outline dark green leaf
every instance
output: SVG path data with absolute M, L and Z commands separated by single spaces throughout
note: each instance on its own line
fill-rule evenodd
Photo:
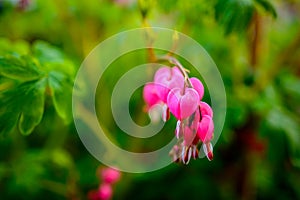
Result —
M 238 33 L 247 29 L 247 28 L 250 24 L 254 11 L 254 5 L 252 1 L 238 0 L 218 0 L 216 5 L 215 6 L 215 15 L 216 19 L 220 24 L 224 26 L 226 34 L 230 34 L 234 31 L 238 32 Z
M 72 91 L 73 85 L 71 80 L 64 74 L 60 72 L 54 71 L 53 71 L 49 73 L 49 85 L 51 92 L 53 102 L 56 110 L 59 116 L 65 120 L 65 122 L 69 122 L 71 120 L 72 116 Z
M 44 96 L 46 84 L 46 79 L 42 79 L 38 81 L 32 81 L 23 83 L 16 86 L 3 91 L 0 94 L 0 99 L 2 103 L 0 107 L 0 116 L 1 124 L 0 126 L 1 134 L 6 134 L 10 132 L 15 126 L 19 119 L 19 127 L 21 133 L 27 135 L 32 132 L 35 126 L 41 121 L 43 113 L 44 105 Z
M 45 69 L 45 70 L 50 71 L 54 70 L 61 71 L 68 75 L 72 76 L 75 74 L 74 67 L 73 63 L 65 57 L 61 50 L 56 47 L 49 44 L 43 41 L 38 41 L 34 43 L 33 48 L 33 53 L 40 62 L 41 64 Z
M 258 4 L 264 8 L 267 12 L 271 13 L 271 15 L 275 18 L 277 17 L 277 13 L 273 5 L 267 0 L 255 0 Z
M 9 57 L 0 57 L 0 74 L 3 76 L 13 79 L 24 81 L 36 80 L 37 79 L 42 75 L 42 73 L 38 68 L 38 64 L 31 58 L 27 56 L 19 57 L 11 56 L 7 56 Z
M 34 84 L 31 88 L 27 91 L 25 99 L 27 100 L 23 107 L 22 112 L 20 116 L 19 125 L 20 132 L 25 135 L 27 135 L 31 133 L 35 127 L 35 126 L 39 124 L 42 119 L 43 114 L 44 110 L 45 93 L 46 83 L 46 79 L 42 79 Z
M 278 109 L 276 108 L 272 110 L 268 113 L 267 120 L 271 127 L 273 127 L 275 129 L 281 130 L 285 132 L 290 142 L 290 148 L 293 150 L 291 151 L 295 151 L 296 148 L 299 148 L 300 142 L 300 138 L 299 134 L 300 128 L 298 124 L 293 115 L 281 109 Z
M 57 63 L 63 63 L 64 61 L 64 56 L 62 52 L 57 48 L 43 41 L 38 41 L 36 42 L 35 42 L 32 48 L 33 50 L 34 55 L 36 56 L 41 63 L 41 64 L 50 63 L 48 62 Z

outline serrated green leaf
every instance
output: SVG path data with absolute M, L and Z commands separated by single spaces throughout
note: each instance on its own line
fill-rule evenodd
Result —
M 42 74 L 42 73 L 38 68 L 37 63 L 31 58 L 27 56 L 19 57 L 12 56 L 9 56 L 5 57 L 0 57 L 0 73 L 1 75 L 12 79 L 24 81 L 29 81 L 38 79 Z
M 69 75 L 74 76 L 75 72 L 75 70 L 74 66 L 72 62 L 66 58 L 62 51 L 56 47 L 49 44 L 43 41 L 39 41 L 35 42 L 32 49 L 33 51 L 34 56 L 36 57 L 46 70 L 51 71 L 55 70 L 64 72 L 64 73 Z
M 60 72 L 54 71 L 53 71 L 49 73 L 48 83 L 51 91 L 52 98 L 56 111 L 60 117 L 64 119 L 67 124 L 72 118 L 72 91 L 73 85 L 71 80 L 64 74 Z
M 36 41 L 33 45 L 32 49 L 34 54 L 42 64 L 49 63 L 49 62 L 62 63 L 64 62 L 64 56 L 62 52 L 57 48 L 43 41 Z
M 10 88 L 1 92 L 0 95 L 0 100 L 2 103 L 0 107 L 0 119 L 1 123 L 0 126 L 0 130 L 1 134 L 6 134 L 10 132 L 15 126 L 19 119 L 19 127 L 21 133 L 27 135 L 32 132 L 35 126 L 39 123 L 41 119 L 43 114 L 44 100 L 44 93 L 46 85 L 46 79 L 40 79 L 42 80 L 35 81 L 25 82 L 18 85 L 13 88 Z
M 32 87 L 27 91 L 26 96 L 26 101 L 22 109 L 21 116 L 20 114 L 19 127 L 20 131 L 23 135 L 27 135 L 31 133 L 37 125 L 41 122 L 44 111 L 45 92 L 46 84 L 46 79 L 43 79 L 32 85 Z

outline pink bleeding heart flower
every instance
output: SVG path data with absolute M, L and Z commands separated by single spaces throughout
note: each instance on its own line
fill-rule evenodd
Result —
M 120 171 L 117 170 L 113 168 L 102 168 L 104 169 L 100 169 L 100 174 L 101 178 L 105 183 L 112 184 L 120 180 L 121 175 Z
M 179 88 L 175 88 L 170 91 L 168 96 L 167 99 L 167 104 L 169 108 L 171 113 L 179 120 L 185 119 L 186 118 L 192 115 L 196 110 L 198 108 L 199 96 L 195 89 L 191 88 L 185 88 L 184 92 L 183 89 Z
M 198 124 L 198 127 L 197 134 L 200 140 L 204 143 L 206 143 L 212 140 L 213 137 L 214 127 L 213 121 L 211 117 L 207 115 L 203 115 L 201 120 Z
M 204 93 L 204 87 L 201 81 L 198 79 L 194 77 L 193 77 L 189 79 L 191 80 L 190 81 L 192 84 L 193 88 L 197 91 L 199 96 L 199 100 L 201 101 L 202 97 L 203 99 Z
M 161 103 L 161 100 L 158 95 L 157 93 L 157 89 L 156 88 L 155 83 L 147 83 L 144 87 L 143 92 L 143 96 L 144 100 L 147 105 L 147 110 L 148 110 L 153 106 L 159 103 L 160 101 Z
M 111 185 L 109 184 L 103 183 L 105 184 L 101 184 L 98 191 L 99 191 L 99 200 L 107 200 L 111 199 L 113 192 Z
M 195 145 L 198 143 L 199 139 L 197 136 L 198 127 L 198 123 L 200 119 L 200 116 L 199 111 L 197 108 L 196 110 L 192 115 L 187 118 L 177 122 L 177 126 L 181 126 L 179 128 L 179 133 L 175 132 L 177 137 L 178 138 L 183 137 L 184 140 L 183 141 L 185 146 Z M 178 124 L 179 123 L 181 124 Z
M 207 115 L 211 117 L 212 119 L 213 115 L 213 112 L 211 107 L 206 103 L 202 101 L 201 100 L 199 104 L 201 115 L 202 116 Z
M 161 99 L 158 95 L 158 91 L 165 90 L 165 87 L 161 85 L 159 85 L 155 83 L 148 83 L 144 86 L 143 95 L 144 101 L 145 101 L 147 105 L 146 110 L 149 113 L 150 117 L 153 116 L 162 115 L 162 117 L 163 121 L 167 121 L 170 117 L 169 112 L 169 110 L 167 106 Z M 154 119 L 156 121 L 158 121 L 156 116 Z
M 167 103 L 167 96 L 171 89 L 176 88 L 183 88 L 184 86 L 184 78 L 182 74 L 178 68 L 176 67 L 171 68 L 169 67 L 162 67 L 156 72 L 154 77 L 154 81 L 156 84 L 157 89 L 157 93 L 161 100 L 165 103 Z
M 213 148 L 211 143 L 210 142 L 212 139 L 213 138 L 214 126 L 212 118 L 208 115 L 203 115 L 201 120 L 198 124 L 198 129 L 197 134 L 199 138 L 203 143 L 203 147 L 202 145 L 205 154 L 208 159 L 211 160 L 213 159 Z

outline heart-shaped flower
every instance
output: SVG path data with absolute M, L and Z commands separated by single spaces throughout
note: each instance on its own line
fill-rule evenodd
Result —
M 184 90 L 180 88 L 173 88 L 169 93 L 167 99 L 167 104 L 169 108 L 171 113 L 179 120 L 185 119 L 186 118 L 190 116 L 195 112 L 198 107 L 199 100 L 199 96 L 195 89 L 191 88 L 185 88 Z
M 155 83 L 147 83 L 144 87 L 143 92 L 143 96 L 144 100 L 147 105 L 147 110 L 149 110 L 153 105 L 157 104 L 161 101 L 157 93 L 157 89 L 156 88 Z
M 171 68 L 169 67 L 162 67 L 155 73 L 154 80 L 157 89 L 157 93 L 161 100 L 165 103 L 167 103 L 167 96 L 171 89 L 176 88 L 183 88 L 184 86 L 184 78 L 182 74 L 178 68 L 176 67 Z
M 211 117 L 212 119 L 213 115 L 213 112 L 211 107 L 206 103 L 202 101 L 201 100 L 199 104 L 201 115 L 202 116 L 207 115 Z
M 201 101 L 204 95 L 204 87 L 201 81 L 198 79 L 194 77 L 193 77 L 189 79 L 191 80 L 190 81 L 192 84 L 193 88 L 197 91 L 199 96 L 199 100 Z
M 211 141 L 213 137 L 214 127 L 213 121 L 211 117 L 207 115 L 203 115 L 201 120 L 198 124 L 198 127 L 197 134 L 200 140 L 204 143 L 210 142 Z

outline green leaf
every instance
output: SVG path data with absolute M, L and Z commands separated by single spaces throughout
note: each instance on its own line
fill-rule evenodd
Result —
M 265 11 L 269 12 L 275 19 L 277 17 L 277 13 L 273 5 L 267 0 L 255 0 L 257 3 L 265 9 Z
M 19 57 L 12 56 L 9 56 L 5 57 L 0 57 L 0 75 L 16 80 L 27 81 L 35 80 L 41 77 L 42 73 L 39 69 L 38 64 L 31 58 L 27 56 Z
M 64 61 L 64 56 L 62 52 L 57 48 L 43 41 L 36 41 L 33 45 L 32 49 L 34 54 L 42 64 L 49 63 L 49 62 L 56 63 L 63 63 Z
M 289 74 L 285 75 L 283 75 L 280 79 L 280 83 L 284 90 L 291 94 L 292 95 L 298 97 L 300 97 L 300 89 L 299 91 L 300 85 L 300 79 L 297 77 L 293 75 Z
M 42 79 L 34 84 L 31 88 L 27 91 L 25 99 L 27 100 L 23 107 L 22 112 L 20 116 L 19 125 L 20 132 L 24 135 L 27 135 L 31 133 L 34 129 L 41 121 L 43 116 L 44 110 L 45 93 L 46 83 L 46 79 Z
M 285 132 L 290 143 L 290 147 L 293 153 L 296 149 L 299 149 L 300 141 L 300 137 L 299 133 L 300 129 L 299 125 L 292 114 L 282 109 L 276 108 L 269 112 L 268 117 L 267 115 L 267 120 L 271 127 L 275 129 L 281 130 Z
M 1 120 L 0 129 L 0 133 L 5 134 L 9 133 L 15 126 L 18 122 L 19 124 L 20 132 L 25 135 L 27 135 L 31 133 L 37 124 L 39 124 L 42 118 L 44 106 L 44 96 L 46 85 L 46 79 L 40 79 L 42 80 L 35 81 L 25 82 L 18 85 L 13 88 L 10 88 L 1 92 L 0 95 L 0 100 L 2 103 L 0 107 L 0 122 Z
M 10 112 L 4 113 L 0 113 L 0 122 L 1 120 L 0 127 L 0 135 L 4 135 L 5 136 L 12 131 L 16 124 L 19 117 L 19 113 L 12 109 L 13 113 L 8 113 Z
M 60 72 L 54 71 L 53 71 L 49 73 L 49 75 L 48 82 L 52 97 L 52 98 L 56 111 L 60 117 L 64 119 L 67 124 L 72 118 L 72 92 L 73 84 L 71 80 L 64 74 Z
M 225 34 L 229 34 L 233 32 L 234 31 L 239 32 L 243 31 L 247 29 L 251 21 L 254 11 L 254 5 L 252 1 L 250 0 L 218 0 L 216 5 L 215 6 L 215 17 L 218 22 L 225 27 Z
M 73 77 L 75 73 L 74 66 L 73 62 L 72 62 L 66 58 L 62 51 L 56 47 L 49 44 L 43 41 L 38 41 L 34 43 L 33 48 L 32 46 L 34 56 L 38 59 L 43 67 L 48 71 L 57 70 L 57 71 L 61 71 Z
M 256 5 L 263 7 L 267 12 L 271 13 L 273 17 L 276 17 L 277 15 L 276 11 L 274 7 L 269 1 L 265 0 L 218 0 L 215 6 L 215 17 L 218 22 L 225 27 L 225 34 L 229 34 L 233 32 L 237 32 L 238 33 L 245 30 L 249 27 L 251 20 L 255 10 L 257 9 Z
M 0 55 L 24 55 L 29 53 L 30 51 L 30 47 L 29 42 L 28 42 L 24 40 L 17 40 L 12 42 L 10 39 L 6 38 L 1 38 L 0 36 Z

